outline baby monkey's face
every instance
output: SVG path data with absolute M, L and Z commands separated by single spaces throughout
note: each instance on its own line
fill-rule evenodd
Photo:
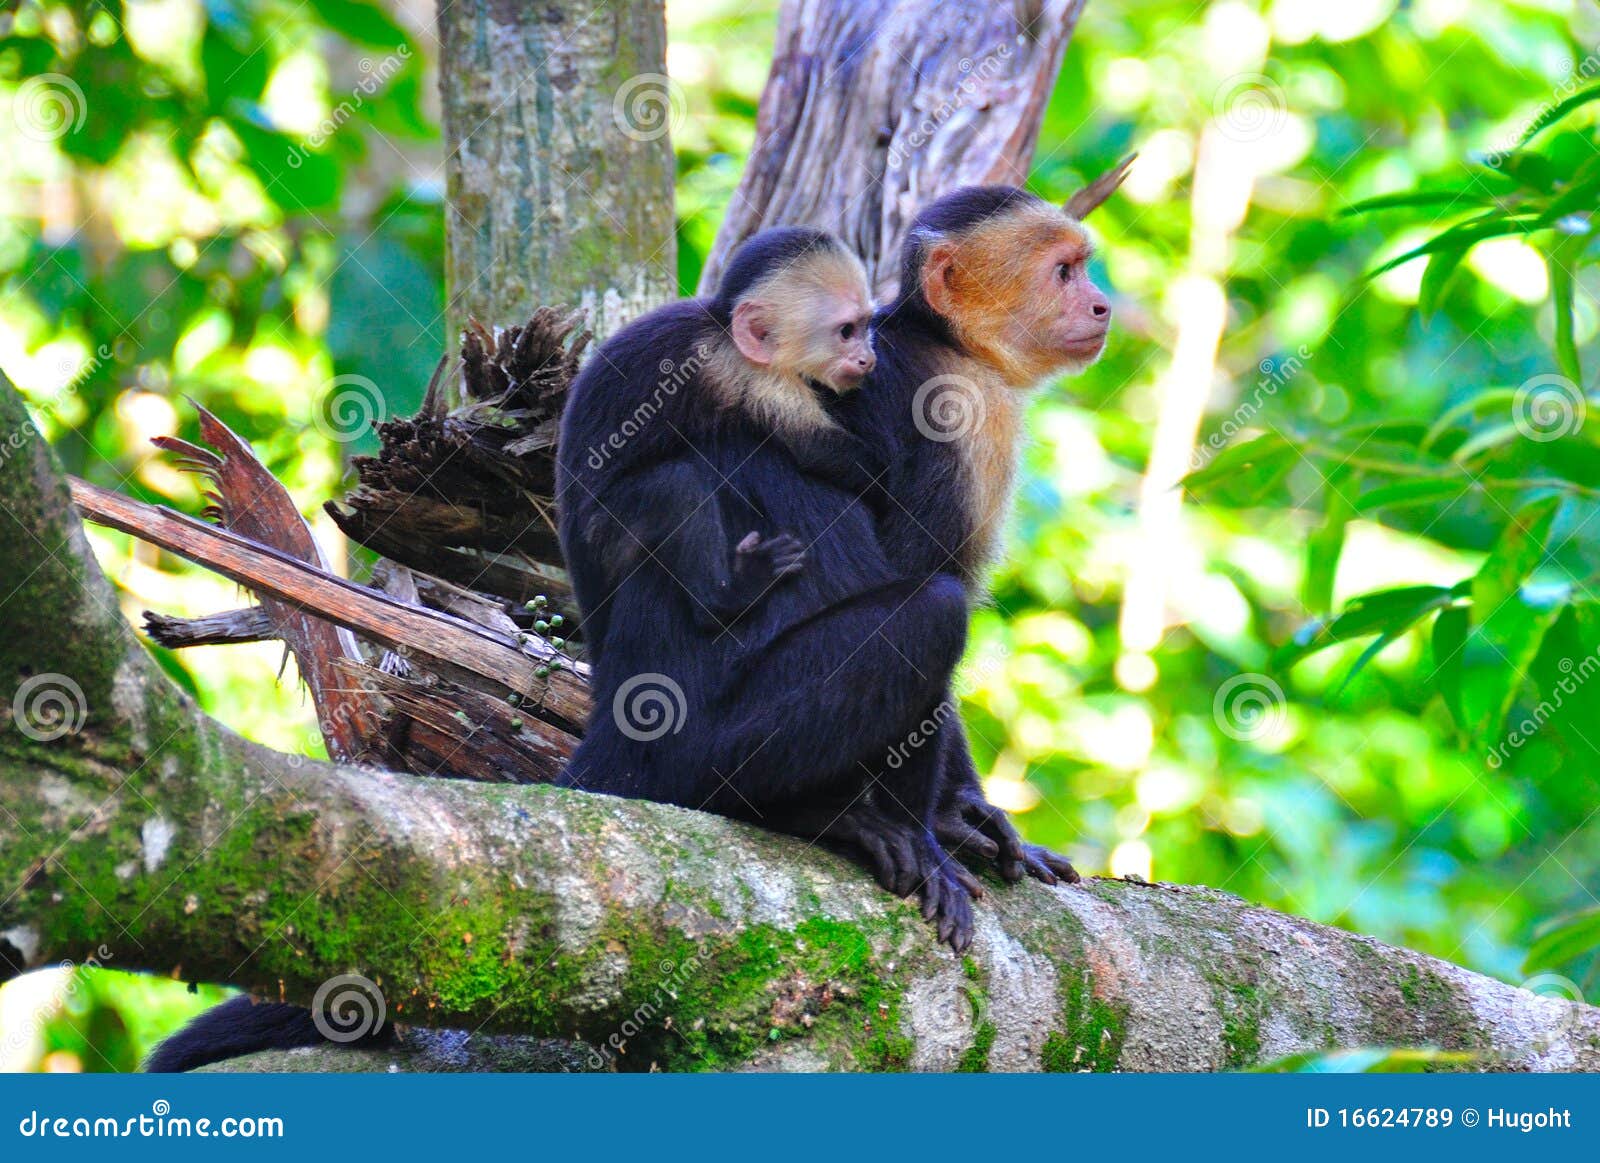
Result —
M 871 296 L 863 267 L 854 256 L 842 250 L 825 250 L 806 256 L 768 278 L 734 309 L 734 340 L 746 358 L 777 373 L 807 379 L 840 393 L 856 389 L 876 365 L 870 342 Z
M 872 370 L 876 362 L 870 341 L 871 306 L 863 279 L 860 288 L 835 288 L 819 294 L 816 313 L 804 321 L 804 349 L 801 359 L 807 377 L 841 393 L 856 389 Z

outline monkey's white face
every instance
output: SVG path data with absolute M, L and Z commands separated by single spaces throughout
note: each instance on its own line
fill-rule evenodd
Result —
M 768 278 L 733 309 L 733 340 L 744 358 L 779 375 L 813 381 L 841 394 L 857 387 L 876 364 L 870 341 L 871 299 L 863 268 L 853 255 L 825 251 Z
M 856 389 L 876 364 L 870 341 L 871 308 L 862 286 L 861 291 L 835 289 L 818 295 L 813 312 L 803 322 L 796 365 L 801 374 L 840 393 Z

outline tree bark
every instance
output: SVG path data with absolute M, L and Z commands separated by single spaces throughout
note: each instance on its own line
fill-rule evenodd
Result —
M 664 0 L 623 0 L 597 5 L 584 0 L 552 0 L 532 6 L 505 0 L 457 0 L 440 6 L 441 85 L 449 204 L 447 243 L 448 335 L 457 336 L 472 317 L 493 328 L 521 322 L 544 304 L 583 307 L 595 334 L 603 339 L 629 320 L 677 295 L 671 126 L 682 114 L 681 93 L 666 79 Z
M 895 0 L 883 5 L 848 0 L 784 0 L 773 63 L 760 103 L 755 146 L 702 274 L 701 294 L 713 288 L 730 251 L 758 228 L 776 225 L 808 225 L 834 231 L 864 257 L 879 296 L 891 295 L 897 284 L 897 256 L 912 215 L 929 201 L 962 185 L 1026 182 L 1045 106 L 1085 0 Z
M 252 745 L 204 717 L 163 675 L 133 637 L 92 557 L 51 454 L 8 385 L 0 393 L 0 508 L 14 552 L 0 556 L 0 674 L 12 719 L 0 738 L 0 957 L 12 972 L 96 953 L 105 965 L 239 984 L 265 996 L 309 1003 L 328 980 L 355 972 L 375 983 L 393 1020 L 582 1040 L 586 1065 L 623 1068 L 1058 1069 L 1199 1070 L 1248 1065 L 1297 1051 L 1369 1044 L 1434 1045 L 1476 1053 L 1476 1064 L 1514 1069 L 1600 1069 L 1600 1010 L 1532 995 L 1420 955 L 1258 908 L 1209 890 L 1094 880 L 1081 887 L 993 886 L 977 909 L 977 943 L 964 961 L 938 945 L 912 906 L 880 893 L 856 867 L 791 839 L 703 813 L 546 787 L 487 786 L 310 762 Z M 412 1067 L 533 1061 L 452 1034 L 407 1048 Z

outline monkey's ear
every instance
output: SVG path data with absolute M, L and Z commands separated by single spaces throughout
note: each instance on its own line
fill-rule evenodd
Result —
M 923 262 L 921 276 L 923 293 L 930 307 L 940 316 L 950 316 L 954 306 L 954 292 L 950 285 L 949 277 L 956 259 L 956 246 L 951 242 L 943 241 L 935 244 L 928 249 Z
M 776 341 L 766 309 L 762 304 L 747 300 L 736 304 L 732 314 L 732 336 L 735 346 L 746 359 L 759 366 L 768 366 L 776 356 Z

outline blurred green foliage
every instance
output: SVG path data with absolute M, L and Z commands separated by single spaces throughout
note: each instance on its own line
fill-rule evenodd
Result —
M 1558 972 L 1595 995 L 1600 828 L 1592 665 L 1600 640 L 1594 608 L 1596 449 L 1583 368 L 1595 368 L 1596 104 L 1576 103 L 1600 73 L 1600 19 L 1593 4 L 1475 0 L 1223 0 L 1198 7 L 1165 0 L 1090 2 L 1045 117 L 1031 185 L 1060 199 L 1132 147 L 1142 154 L 1124 193 L 1097 214 L 1099 279 L 1114 292 L 1119 325 L 1103 362 L 1037 399 L 1010 556 L 977 623 L 964 685 L 967 719 L 989 789 L 1034 840 L 1067 850 L 1084 870 L 1200 882 L 1516 980 Z M 191 396 L 250 438 L 335 547 L 317 506 L 336 491 L 351 447 L 332 441 L 318 414 L 338 376 L 379 382 L 391 413 L 411 408 L 441 347 L 443 211 L 430 6 L 353 0 L 118 0 L 89 4 L 28 1 L 0 20 L 0 147 L 12 161 L 0 179 L 0 368 L 23 389 L 71 472 L 192 511 L 196 487 L 149 454 L 149 435 L 192 432 Z M 681 284 L 691 290 L 750 146 L 777 4 L 672 0 L 668 67 L 688 99 L 678 147 Z M 317 752 L 314 723 L 271 647 L 192 652 L 174 660 L 211 712 L 263 743 Z M 236 603 L 231 586 L 99 531 L 93 541 L 132 610 L 203 613 Z M 160 1026 L 143 1018 L 160 983 L 141 983 L 120 1009 L 130 1033 Z M 85 1070 L 126 1065 L 121 1051 L 80 1056 Z M 79 1035 L 101 1020 L 62 1010 Z

